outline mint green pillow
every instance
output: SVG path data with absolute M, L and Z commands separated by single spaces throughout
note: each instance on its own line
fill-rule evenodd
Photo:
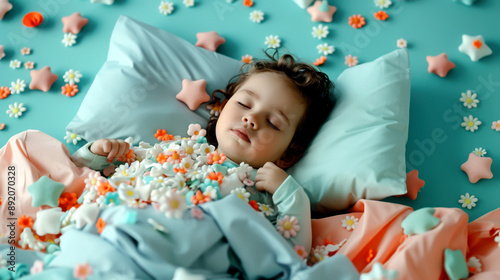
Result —
M 406 194 L 405 148 L 408 136 L 410 89 L 410 70 L 407 49 L 399 49 L 370 62 L 347 69 L 337 78 L 336 85 L 338 92 L 338 103 L 312 143 L 298 163 L 288 170 L 303 187 L 310 198 L 313 208 L 318 211 L 327 211 L 345 209 L 361 198 L 372 199 L 381 199 L 389 196 Z

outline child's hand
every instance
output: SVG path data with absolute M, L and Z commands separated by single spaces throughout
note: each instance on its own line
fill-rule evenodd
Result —
M 112 162 L 115 157 L 118 158 L 126 156 L 130 148 L 128 143 L 122 140 L 108 139 L 99 139 L 93 143 L 90 147 L 90 151 L 95 154 L 107 157 L 108 162 Z
M 255 185 L 257 190 L 262 191 L 266 191 L 273 194 L 288 176 L 288 174 L 282 169 L 277 166 L 273 163 L 267 162 L 264 166 L 258 169 L 255 180 L 256 181 Z

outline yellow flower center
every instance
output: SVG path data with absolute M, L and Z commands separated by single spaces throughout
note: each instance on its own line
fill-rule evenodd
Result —
M 122 170 L 124 171 L 121 171 L 121 175 L 122 174 L 125 176 L 129 176 L 128 172 L 127 174 L 126 171 Z
M 194 135 L 198 135 L 199 133 L 199 131 L 195 131 L 194 134 Z
M 271 46 L 272 45 L 276 44 L 276 40 L 275 39 L 271 39 L 270 42 Z
M 290 221 L 287 221 L 283 223 L 283 226 L 284 230 L 288 231 L 292 229 L 293 225 Z
M 268 211 L 270 209 L 266 206 L 262 206 L 262 210 L 264 211 Z
M 77 134 L 73 133 L 70 135 L 71 139 L 76 139 L 77 138 Z
M 18 90 L 22 87 L 21 86 L 20 84 L 16 84 L 15 87 L 16 90 Z
M 68 76 L 69 79 L 74 79 L 75 78 L 75 74 L 73 73 L 69 73 Z
M 177 209 L 179 207 L 179 203 L 180 204 L 178 200 L 172 200 L 170 203 L 170 207 L 173 209 Z
M 206 152 L 204 153 L 209 153 L 210 151 L 211 150 L 207 147 L 204 151 Z
M 19 108 L 16 108 L 12 109 L 13 114 L 15 114 L 19 113 L 20 109 L 19 111 Z
M 346 222 L 347 225 L 352 226 L 354 223 L 355 222 L 351 219 L 348 219 Z
M 318 36 L 319 35 L 323 34 L 323 30 L 322 29 L 318 29 L 317 32 Z
M 172 156 L 173 159 L 176 160 L 180 158 L 180 155 L 178 153 L 174 153 Z
M 219 155 L 218 156 L 217 154 L 213 156 L 213 160 L 215 161 L 219 161 L 221 159 Z
M 238 197 L 243 200 L 245 200 L 245 197 L 242 193 L 238 193 Z
M 189 169 L 191 167 L 190 163 L 186 162 L 188 163 L 184 163 L 186 164 L 184 165 L 186 169 Z
M 192 154 L 194 151 L 195 150 L 191 147 L 187 147 L 185 150 L 186 153 L 188 154 Z
M 467 125 L 470 127 L 473 127 L 474 126 L 474 122 L 472 121 L 468 121 Z
M 128 196 L 132 196 L 134 194 L 133 190 L 129 190 L 126 192 Z
M 469 204 L 471 204 L 471 200 L 468 198 L 467 197 L 464 201 L 464 203 Z
M 91 185 L 95 185 L 97 183 L 97 179 L 96 178 L 92 178 L 91 183 Z

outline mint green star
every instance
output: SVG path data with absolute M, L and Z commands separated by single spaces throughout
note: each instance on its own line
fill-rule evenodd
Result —
M 433 216 L 435 212 L 435 208 L 423 208 L 418 210 L 417 210 L 410 214 L 402 221 L 401 225 L 404 230 L 404 234 L 408 235 L 415 234 L 420 234 L 425 233 L 436 226 L 440 223 L 440 219 Z
M 460 250 L 453 250 L 446 248 L 444 254 L 444 264 L 445 270 L 450 280 L 468 279 L 469 274 L 468 267 L 466 262 L 464 256 Z
M 44 205 L 48 205 L 56 208 L 59 204 L 59 198 L 61 194 L 65 188 L 64 184 L 57 182 L 53 180 L 47 176 L 41 176 L 37 181 L 30 185 L 27 189 L 32 197 L 32 207 L 38 207 Z

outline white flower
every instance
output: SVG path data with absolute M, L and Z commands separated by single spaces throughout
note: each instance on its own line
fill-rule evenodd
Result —
M 11 85 L 10 90 L 12 94 L 16 93 L 17 94 L 21 93 L 19 92 L 24 92 L 26 85 L 24 81 L 24 80 L 17 79 L 17 81 L 15 82 L 11 82 Z
M 87 177 L 84 181 L 85 185 L 85 190 L 92 190 L 92 189 L 96 190 L 98 182 L 101 181 L 105 180 L 105 178 L 101 176 L 99 172 L 96 171 L 96 172 L 89 173 L 88 178 Z
M 194 6 L 195 2 L 194 0 L 183 0 L 183 4 L 187 7 L 191 7 Z
M 192 169 L 194 164 L 194 160 L 190 157 L 187 157 L 182 159 L 178 167 L 179 168 L 181 169 L 184 168 L 187 170 Z
M 474 272 L 471 271 L 473 273 L 477 273 L 482 272 L 482 265 L 479 259 L 475 257 L 471 257 L 467 263 L 467 265 L 469 268 L 473 268 Z M 468 270 L 470 271 L 470 269 Z
M 82 76 L 79 71 L 74 71 L 72 68 L 65 73 L 63 77 L 65 82 L 70 84 L 74 84 L 80 82 L 80 79 Z
M 174 4 L 170 2 L 166 1 L 162 1 L 160 4 L 159 9 L 160 13 L 164 15 L 171 14 L 174 9 Z
M 268 48 L 279 48 L 280 46 L 281 41 L 277 35 L 269 35 L 271 36 L 267 36 L 265 41 L 264 44 L 266 44 Z
M 353 216 L 346 216 L 346 218 L 341 221 L 342 223 L 342 227 L 344 227 L 349 231 L 354 229 L 358 223 L 359 219 Z
M 21 64 L 21 62 L 19 60 L 15 59 L 13 60 L 11 60 L 10 63 L 10 68 L 15 69 L 20 68 Z
M 198 154 L 202 156 L 206 156 L 209 153 L 213 152 L 215 149 L 215 147 L 206 143 L 201 144 L 199 143 L 198 143 L 193 146 L 195 154 Z
M 390 0 L 374 0 L 376 6 L 380 8 L 388 8 L 392 3 L 392 1 Z
M 477 197 L 476 199 L 474 195 L 469 195 L 469 193 L 466 193 L 464 197 L 464 195 L 459 196 L 462 198 L 457 202 L 462 203 L 463 208 L 467 207 L 469 209 L 476 206 L 476 201 L 477 203 L 478 199 Z
M 14 117 L 17 118 L 23 115 L 22 114 L 26 109 L 23 104 L 24 103 L 19 103 L 15 102 L 14 105 L 9 105 L 9 110 L 6 111 L 7 115 L 8 113 L 10 118 Z
M 120 199 L 125 200 L 136 199 L 140 198 L 140 195 L 133 186 L 123 183 L 121 183 L 118 188 L 118 192 Z
M 362 273 L 360 276 L 360 280 L 384 280 L 397 279 L 398 275 L 398 271 L 397 270 L 385 269 L 384 268 L 382 264 L 378 262 L 376 262 L 369 273 Z
M 271 216 L 273 214 L 274 210 L 274 209 L 269 206 L 270 205 L 259 203 L 257 203 L 259 207 L 259 210 L 267 216 Z
M 151 181 L 151 186 L 157 189 L 169 186 L 167 178 L 166 178 L 163 176 L 156 176 L 158 177 L 154 177 L 152 183 Z
M 190 137 L 191 135 L 191 139 L 196 140 L 201 136 L 205 136 L 206 134 L 206 130 L 201 128 L 201 125 L 199 124 L 191 124 L 188 126 L 188 130 L 187 132 Z
M 75 146 L 82 138 L 82 137 L 74 133 L 72 133 L 68 131 L 66 131 L 66 136 L 64 138 L 66 141 L 66 143 L 70 143 L 71 141 Z
M 319 39 L 326 38 L 329 33 L 329 31 L 328 26 L 320 24 L 316 27 L 316 26 L 313 27 L 313 31 L 312 33 L 313 37 Z
M 323 55 L 327 55 L 332 54 L 335 50 L 334 46 L 331 46 L 326 43 L 322 44 L 319 44 L 316 48 L 318 49 L 318 53 L 323 53 Z
M 250 13 L 250 20 L 252 20 L 252 22 L 259 23 L 264 19 L 264 14 L 263 12 L 259 10 L 256 10 Z
M 236 195 L 241 199 L 247 203 L 249 202 L 250 193 L 248 192 L 243 188 L 236 188 L 238 189 L 231 190 L 231 194 L 235 194 Z
M 477 119 L 479 118 L 475 118 L 471 115 L 468 116 L 470 117 L 463 117 L 464 123 L 463 121 L 461 125 L 463 128 L 464 126 L 466 130 L 473 132 L 476 130 L 478 130 L 478 126 L 482 124 L 482 122 Z
M 82 203 L 86 204 L 91 203 L 96 199 L 98 195 L 96 190 L 90 190 L 89 192 L 84 195 L 84 202 Z
M 407 41 L 405 39 L 401 38 L 397 40 L 397 47 L 400 48 L 406 48 L 407 46 Z
M 300 231 L 300 227 L 298 224 L 298 220 L 295 216 L 290 217 L 286 214 L 283 218 L 278 220 L 277 223 L 277 229 L 287 240 L 291 237 L 295 237 L 298 231 Z
M 186 187 L 186 183 L 185 179 L 183 175 L 179 173 L 178 173 L 174 176 L 176 177 L 169 177 L 167 181 L 167 182 L 172 188 L 176 188 L 180 190 Z
M 190 158 L 195 159 L 196 157 L 195 149 L 194 146 L 196 143 L 195 141 L 191 140 L 182 140 L 181 143 L 181 147 L 184 151 Z
M 482 157 L 487 154 L 486 150 L 481 147 L 479 148 L 474 148 L 476 149 L 472 152 L 479 156 Z
M 217 195 L 217 189 L 216 189 L 211 185 L 209 185 L 205 190 L 203 193 L 203 195 L 208 196 L 213 200 L 216 200 L 218 198 Z
M 469 108 L 467 109 L 471 109 L 472 107 L 476 108 L 477 107 L 477 103 L 479 103 L 479 100 L 475 97 L 477 97 L 477 93 L 472 93 L 472 91 L 468 89 L 466 93 L 461 93 L 461 96 L 463 96 L 459 99 L 462 103 L 463 101 L 463 106 Z
M 65 33 L 64 36 L 64 40 L 63 38 L 62 43 L 64 43 L 65 47 L 71 46 L 76 43 L 76 41 L 77 35 L 72 33 Z
M 170 189 L 169 188 L 166 193 L 161 202 L 160 209 L 160 211 L 164 211 L 165 212 L 167 217 L 170 218 L 181 218 L 185 209 L 186 209 L 186 199 L 178 194 L 176 190 Z
M 346 56 L 345 57 L 345 64 L 350 67 L 356 66 L 358 64 L 358 60 L 357 56 L 353 56 L 350 54 Z

